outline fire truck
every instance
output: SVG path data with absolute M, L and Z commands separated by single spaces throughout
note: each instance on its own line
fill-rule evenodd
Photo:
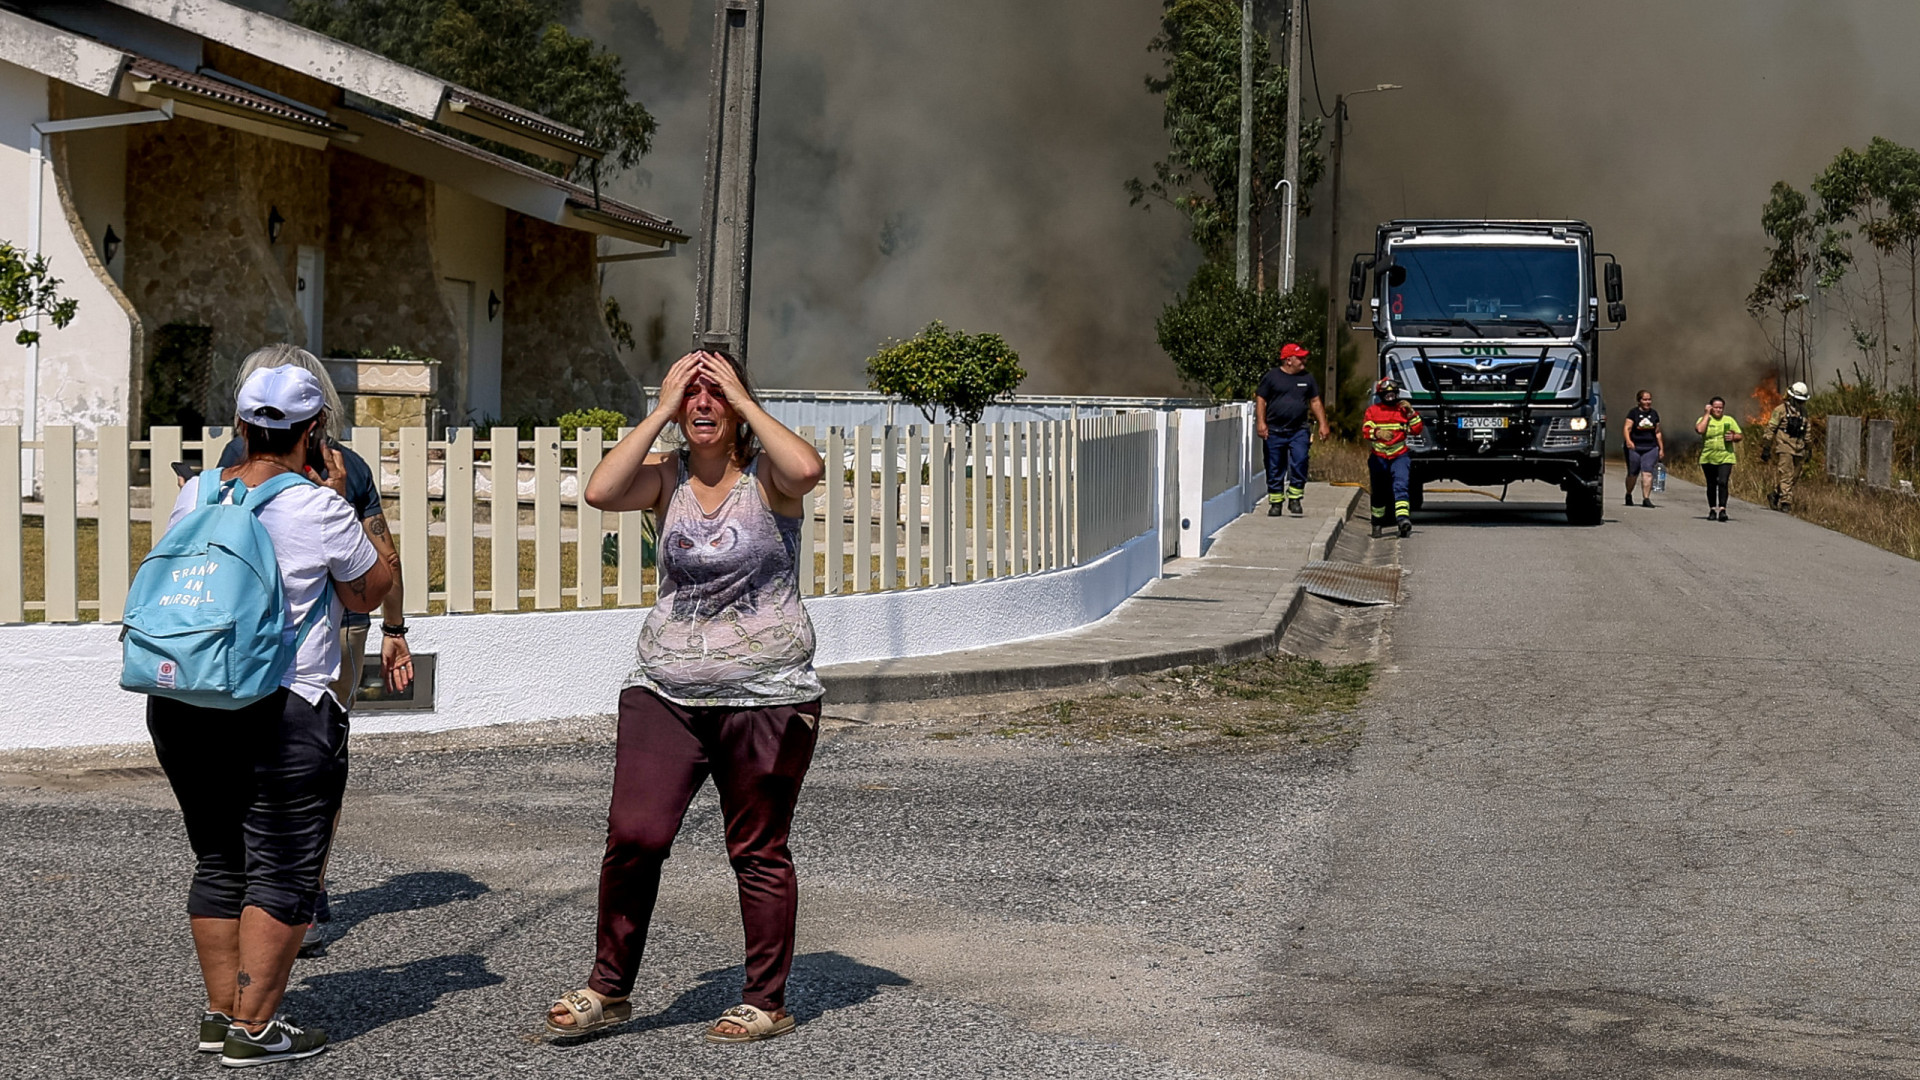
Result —
M 1378 226 L 1374 251 L 1355 256 L 1348 285 L 1347 322 L 1357 326 L 1370 315 L 1381 376 L 1393 378 L 1426 421 L 1422 436 L 1408 441 L 1412 462 L 1411 502 L 1418 508 L 1425 484 L 1442 479 L 1482 487 L 1536 479 L 1564 489 L 1567 519 L 1576 526 L 1601 524 L 1607 424 L 1600 385 L 1600 333 L 1619 329 L 1626 317 L 1621 267 L 1612 255 L 1596 251 L 1591 227 L 1580 221 L 1476 220 L 1393 220 Z

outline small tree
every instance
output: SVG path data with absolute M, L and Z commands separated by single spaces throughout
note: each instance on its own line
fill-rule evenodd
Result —
M 1324 310 L 1304 285 L 1286 293 L 1237 287 L 1232 269 L 1216 262 L 1204 263 L 1181 296 L 1165 308 L 1156 323 L 1158 340 L 1185 382 L 1221 400 L 1250 399 L 1265 373 L 1276 365 L 1280 347 L 1291 340 L 1318 353 L 1324 324 Z
M 44 255 L 28 259 L 24 251 L 5 241 L 0 241 L 0 324 L 23 322 L 37 314 L 49 318 L 55 327 L 63 329 L 70 324 L 77 312 L 77 301 L 61 297 L 58 290 L 61 280 L 50 276 L 47 259 Z M 16 335 L 16 343 L 23 346 L 35 343 L 40 337 L 39 332 L 23 327 Z
M 912 339 L 888 342 L 866 362 L 870 388 L 897 398 L 919 409 L 929 423 L 935 422 L 937 409 L 945 411 L 951 423 L 976 424 L 992 401 L 1012 395 L 1026 376 L 1016 352 L 998 334 L 952 331 L 936 320 Z

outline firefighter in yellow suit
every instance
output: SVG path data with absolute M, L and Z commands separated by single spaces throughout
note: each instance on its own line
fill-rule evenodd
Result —
M 1762 460 L 1772 457 L 1776 478 L 1774 486 L 1768 497 L 1769 505 L 1776 510 L 1790 513 L 1797 478 L 1809 454 L 1809 437 L 1810 421 L 1806 411 L 1809 389 L 1805 382 L 1794 382 L 1788 391 L 1787 399 L 1774 408 L 1763 426 L 1762 435 Z

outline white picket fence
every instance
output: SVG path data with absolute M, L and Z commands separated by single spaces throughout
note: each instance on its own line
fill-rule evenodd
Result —
M 803 428 L 828 461 L 827 480 L 806 498 L 800 567 L 802 594 L 813 596 L 953 585 L 1082 565 L 1156 527 L 1156 487 L 1164 470 L 1169 518 L 1177 496 L 1175 418 L 1144 411 L 1079 419 L 981 424 Z M 368 462 L 376 461 L 407 584 L 405 607 L 417 614 L 649 605 L 656 593 L 650 529 L 643 513 L 602 513 L 580 500 L 580 488 L 607 448 L 597 428 L 563 441 L 559 427 L 537 428 L 531 441 L 503 428 L 449 430 L 446 440 L 430 440 L 426 428 L 403 429 L 386 441 L 378 428 L 355 428 L 348 443 Z M 177 490 L 174 462 L 213 463 L 231 435 L 227 428 L 205 428 L 190 440 L 180 428 L 157 427 L 142 441 L 123 427 L 102 427 L 93 439 L 79 439 L 73 427 L 48 425 L 39 440 L 23 441 L 19 427 L 0 426 L 0 623 L 119 621 L 135 561 L 162 532 Z M 1205 414 L 1206 497 L 1216 497 L 1239 478 L 1249 452 L 1244 405 Z M 41 499 L 36 505 L 20 497 L 24 450 L 38 453 Z M 82 507 L 77 497 L 82 470 L 97 479 L 98 505 Z M 510 483 L 497 463 L 515 461 Z

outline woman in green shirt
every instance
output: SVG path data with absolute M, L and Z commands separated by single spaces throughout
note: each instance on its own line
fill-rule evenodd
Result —
M 1717 396 L 1711 399 L 1704 414 L 1696 423 L 1696 431 L 1705 438 L 1699 459 L 1706 481 L 1710 520 L 1728 521 L 1726 506 L 1731 471 L 1737 459 L 1735 446 L 1744 436 L 1736 419 L 1725 414 L 1725 399 Z

